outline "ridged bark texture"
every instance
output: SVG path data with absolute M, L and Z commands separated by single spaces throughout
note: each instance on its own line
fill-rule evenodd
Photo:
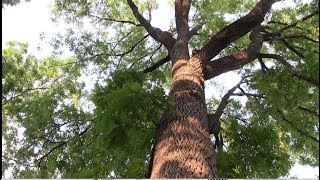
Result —
M 201 62 L 196 59 L 182 60 L 184 59 L 176 61 L 173 66 L 173 84 L 171 89 L 171 93 L 174 98 L 173 107 L 173 111 L 164 115 L 161 120 L 157 130 L 157 134 L 154 155 L 151 178 L 212 178 L 216 177 L 215 162 L 215 153 L 208 129 L 207 120 L 207 113 L 205 101 L 204 87 L 203 85 L 204 81 L 202 73 Z

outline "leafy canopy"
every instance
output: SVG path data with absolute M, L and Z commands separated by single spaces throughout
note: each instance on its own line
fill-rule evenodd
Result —
M 72 58 L 60 59 L 55 56 L 39 59 L 27 53 L 27 44 L 12 42 L 2 52 L 2 106 L 3 151 L 2 172 L 12 168 L 14 178 L 42 178 L 61 177 L 66 178 L 145 177 L 150 156 L 156 125 L 161 114 L 169 105 L 170 99 L 165 92 L 170 85 L 171 68 L 168 63 L 147 74 L 141 72 L 166 56 L 167 52 L 163 46 L 151 38 L 137 22 L 125 1 L 100 1 L 56 0 L 53 9 L 57 21 L 61 20 L 74 25 L 66 28 L 66 34 L 58 36 L 51 41 L 58 53 L 65 45 L 75 54 Z M 225 145 L 217 150 L 217 164 L 219 177 L 236 178 L 275 178 L 286 175 L 296 160 L 305 165 L 319 166 L 319 86 L 314 83 L 314 79 L 319 80 L 319 25 L 318 6 L 316 1 L 305 3 L 298 1 L 294 6 L 271 10 L 267 17 L 269 22 L 265 34 L 267 39 L 262 48 L 262 53 L 279 55 L 283 58 L 264 57 L 261 61 L 254 61 L 235 72 L 245 80 L 229 99 L 229 103 L 220 119 L 222 126 L 221 134 Z M 200 48 L 210 36 L 234 20 L 243 15 L 255 5 L 256 1 L 222 1 L 202 0 L 193 2 L 190 24 L 195 25 L 205 22 L 205 26 L 190 40 L 189 49 Z M 222 51 L 219 56 L 228 55 L 246 48 L 250 41 L 247 34 Z M 158 7 L 156 1 L 136 1 L 139 11 L 147 18 L 149 10 L 153 11 Z M 86 91 L 80 77 L 85 75 L 94 75 L 97 79 L 92 91 Z M 207 97 L 208 111 L 214 112 L 221 102 L 221 98 Z M 316 14 L 306 19 L 311 14 Z

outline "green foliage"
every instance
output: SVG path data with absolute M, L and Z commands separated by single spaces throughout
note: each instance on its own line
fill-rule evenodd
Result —
M 156 124 L 161 114 L 163 107 L 167 106 L 167 98 L 163 90 L 160 86 L 161 80 L 161 72 L 155 72 L 147 76 L 134 70 L 126 71 L 117 71 L 113 73 L 106 86 L 98 85 L 89 99 L 82 91 L 83 85 L 77 81 L 81 67 L 71 60 L 60 60 L 50 57 L 39 61 L 27 53 L 27 44 L 11 42 L 8 48 L 2 51 L 3 77 L 2 83 L 3 89 L 3 96 L 2 123 L 5 152 L 2 161 L 4 170 L 12 166 L 14 178 L 34 178 L 57 177 L 69 178 L 74 177 L 144 177 L 146 172 L 149 159 L 149 154 L 153 140 Z M 92 99 L 96 108 L 93 113 L 83 107 L 83 101 Z
M 254 110 L 256 114 L 264 114 L 268 113 L 274 119 L 278 119 L 277 124 L 282 131 L 289 136 L 291 141 L 288 145 L 302 164 L 307 164 L 315 166 L 319 166 L 319 159 L 317 158 L 319 154 L 318 150 L 319 146 L 317 141 L 314 139 L 318 139 L 318 133 L 319 121 L 318 117 L 319 111 L 319 88 L 312 86 L 306 82 L 294 78 L 287 75 L 288 73 L 285 69 L 283 70 L 276 69 L 266 73 L 257 73 L 255 77 L 254 76 L 255 82 L 251 87 L 255 89 L 269 97 L 259 103 L 250 102 L 248 106 L 251 110 Z
M 90 119 L 90 115 L 85 113 L 80 106 L 79 101 L 84 94 L 82 92 L 83 84 L 76 80 L 80 75 L 80 69 L 78 65 L 73 63 L 74 59 L 61 60 L 50 57 L 40 60 L 31 55 L 27 55 L 27 44 L 14 42 L 10 42 L 8 47 L 2 51 L 2 62 L 3 66 L 2 83 L 2 118 L 3 138 L 5 141 L 3 145 L 5 150 L 3 156 L 2 162 L 5 167 L 12 167 L 15 177 L 45 177 L 52 176 L 56 167 L 50 166 L 43 166 L 50 169 L 40 171 L 36 171 L 36 164 L 39 163 L 39 158 L 58 144 L 65 142 L 70 138 L 83 129 L 86 124 L 87 119 Z M 55 162 L 58 155 L 56 152 L 49 158 Z M 50 161 L 44 157 L 43 163 Z M 67 127 L 79 127 L 70 129 Z
M 292 162 L 290 158 L 289 148 L 284 145 L 284 138 L 280 136 L 282 132 L 278 130 L 276 124 L 263 122 L 265 119 L 252 119 L 246 124 L 238 122 L 238 120 L 230 118 L 232 119 L 227 119 L 232 122 L 225 131 L 225 136 L 228 143 L 227 151 L 219 151 L 217 160 L 218 166 L 219 176 L 224 177 L 235 177 L 258 178 L 265 177 L 274 178 L 285 175 L 292 166 Z M 230 171 L 225 171 L 226 167 Z
M 161 114 L 169 105 L 169 98 L 165 95 L 164 88 L 168 89 L 171 85 L 171 64 L 167 63 L 156 70 L 146 75 L 142 71 L 167 55 L 166 49 L 160 44 L 153 40 L 137 22 L 125 1 L 102 0 L 56 0 L 53 9 L 57 21 L 62 20 L 73 25 L 66 29 L 66 34 L 61 34 L 50 42 L 57 53 L 65 46 L 75 53 L 75 57 L 61 60 L 54 57 L 38 59 L 27 53 L 27 44 L 12 42 L 2 52 L 2 116 L 3 144 L 2 173 L 13 167 L 13 178 L 141 178 L 146 174 L 156 126 Z M 304 35 L 308 38 L 293 37 L 284 39 L 301 54 L 295 52 L 280 40 L 271 40 L 264 43 L 262 52 L 281 55 L 292 67 L 285 66 L 279 61 L 271 59 L 263 59 L 270 70 L 261 71 L 259 64 L 255 61 L 238 72 L 248 80 L 243 91 L 263 95 L 263 98 L 248 96 L 246 102 L 230 101 L 221 119 L 223 129 L 221 132 L 226 146 L 217 150 L 217 163 L 219 176 L 229 178 L 275 178 L 286 175 L 296 160 L 303 164 L 319 166 L 319 146 L 317 141 L 319 137 L 319 87 L 293 75 L 293 70 L 307 77 L 319 80 L 319 46 L 317 42 L 319 34 L 319 19 L 318 15 L 297 24 L 297 26 L 283 31 L 280 37 L 287 37 L 293 35 Z M 232 21 L 244 15 L 258 1 L 222 1 L 202 0 L 193 2 L 194 13 L 190 20 L 191 27 L 200 23 L 206 23 L 199 33 L 190 40 L 190 48 L 200 48 L 213 35 Z M 267 18 L 275 23 L 269 23 L 266 32 L 276 32 L 287 25 L 295 22 L 318 9 L 318 2 L 312 1 L 309 5 L 298 1 L 295 7 L 289 7 L 270 11 Z M 229 55 L 245 49 L 250 42 L 248 33 L 222 51 L 219 56 Z M 79 77 L 85 74 L 97 76 L 97 82 L 92 91 L 84 92 L 84 86 Z M 148 6 L 147 1 L 135 1 L 141 13 L 146 17 Z M 214 113 L 221 100 L 213 99 L 208 105 L 208 110 Z M 19 1 L 3 1 L 2 5 L 7 4 L 14 4 Z M 156 9 L 157 5 L 153 2 L 152 8 Z M 121 24 L 119 20 L 127 22 Z
M 113 73 L 106 86 L 97 85 L 94 91 L 92 99 L 96 107 L 95 112 L 95 117 L 94 131 L 98 134 L 97 141 L 104 144 L 104 148 L 112 154 L 114 163 L 108 164 L 109 167 L 113 165 L 112 169 L 117 177 L 144 177 L 147 169 L 148 161 L 147 156 L 150 151 L 155 131 L 156 124 L 160 117 L 163 108 L 167 106 L 167 98 L 162 88 L 155 86 L 154 82 L 148 81 L 147 76 L 141 73 L 131 70 L 127 71 L 117 71 Z M 126 166 L 119 166 L 119 163 Z

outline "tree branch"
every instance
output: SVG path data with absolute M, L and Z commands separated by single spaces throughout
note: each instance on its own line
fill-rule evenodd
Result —
M 11 97 L 12 98 L 6 99 L 8 100 L 4 99 L 2 101 L 2 105 L 6 104 L 7 102 L 12 101 L 12 100 L 17 98 L 17 97 L 21 96 L 26 93 L 31 91 L 38 90 L 45 90 L 50 88 L 50 86 L 46 87 L 40 87 L 32 88 L 28 88 L 24 90 L 20 93 Z
M 277 111 L 281 116 L 283 120 L 289 124 L 296 130 L 301 134 L 299 135 L 301 135 L 305 136 L 314 141 L 318 143 L 319 143 L 319 139 L 316 138 L 308 134 L 299 128 L 292 122 L 287 119 L 284 115 L 280 109 L 277 109 Z
M 169 50 L 172 48 L 175 41 L 171 34 L 171 33 L 163 31 L 158 28 L 151 26 L 150 22 L 143 17 L 138 10 L 138 7 L 134 4 L 132 0 L 127 0 L 127 2 L 133 13 L 136 18 L 145 29 L 150 35 L 151 37 L 162 44 Z
M 45 158 L 54 151 L 54 150 L 59 148 L 66 144 L 66 141 L 63 141 L 63 142 L 59 144 L 54 147 L 40 158 L 38 164 L 38 169 L 40 169 L 42 160 Z
M 266 97 L 260 94 L 256 94 L 248 93 L 243 92 L 245 93 L 233 93 L 232 96 L 244 96 L 251 97 L 249 96 L 254 97 L 260 98 L 264 98 Z
M 299 106 L 298 105 L 298 109 L 301 110 L 302 110 L 311 114 L 315 115 L 319 117 L 319 113 L 313 110 L 311 110 L 305 107 Z
M 258 57 L 259 52 L 262 46 L 263 40 L 264 42 L 263 37 L 260 33 L 262 29 L 262 25 L 261 27 L 260 25 L 255 28 L 252 31 L 250 35 L 251 42 L 246 50 L 241 51 L 233 55 L 223 57 L 216 60 L 210 61 L 210 62 L 206 64 L 205 68 L 204 75 L 205 80 L 207 80 L 224 73 L 230 71 L 237 69 L 254 60 Z
M 230 96 L 234 94 L 233 93 L 236 89 L 240 87 L 240 84 L 242 84 L 244 80 L 243 78 L 241 81 L 229 90 L 228 91 L 222 98 L 220 103 L 216 111 L 213 115 L 210 115 L 210 120 L 214 122 L 208 122 L 209 127 L 209 131 L 211 134 L 214 130 L 215 122 L 218 122 L 220 119 L 229 101 Z
M 120 23 L 131 24 L 137 26 L 141 26 L 141 25 L 131 21 L 125 20 L 119 20 L 111 18 L 105 17 L 101 17 L 97 15 L 89 13 L 86 15 L 99 19 L 109 21 Z M 81 11 L 74 9 L 67 9 L 74 12 L 76 13 L 78 13 Z
M 258 60 L 262 70 L 264 71 L 262 72 L 265 72 L 270 69 L 265 65 L 265 64 L 262 59 L 263 58 L 258 58 Z
M 150 35 L 148 34 L 146 35 L 132 46 L 129 50 L 123 53 L 115 55 L 116 56 L 121 56 L 122 57 L 131 52 L 135 49 L 136 46 L 137 48 L 138 44 L 139 44 Z
M 189 33 L 188 16 L 189 14 L 191 1 L 189 0 L 175 0 L 175 15 L 176 25 L 178 36 L 177 40 L 188 39 L 189 39 Z
M 148 67 L 142 71 L 144 72 L 142 73 L 146 73 L 145 74 L 150 72 L 156 69 L 162 65 L 170 61 L 170 57 L 168 54 L 167 56 L 163 58 L 154 64 L 149 67 Z
M 143 37 L 137 42 L 128 50 L 125 52 L 118 54 L 105 54 L 107 53 L 93 54 L 88 52 L 89 55 L 90 53 L 91 57 L 86 58 L 86 60 L 89 60 L 99 56 L 111 56 L 123 58 L 126 55 L 130 53 L 144 40 L 150 35 L 148 34 Z M 114 46 L 114 47 L 115 48 L 117 45 Z M 130 34 L 129 32 L 128 35 Z
M 302 38 L 310 41 L 315 43 L 319 43 L 319 40 L 313 39 L 309 37 L 302 34 L 299 34 L 295 35 L 291 35 L 279 37 L 274 38 L 271 40 L 278 40 L 287 39 L 298 38 Z
M 197 35 L 198 31 L 201 29 L 204 24 L 205 23 L 201 23 L 197 25 L 192 28 L 189 33 L 189 38 L 190 40 L 192 36 Z
M 287 62 L 282 56 L 275 54 L 260 54 L 259 57 L 264 58 L 271 58 L 279 61 L 280 63 L 289 68 L 289 71 L 291 75 L 297 78 L 305 81 L 316 86 L 319 86 L 319 79 L 315 79 L 309 76 L 301 74 L 301 73 L 293 69 L 295 68 Z
M 135 26 L 141 26 L 141 25 L 131 21 L 125 20 L 119 20 L 105 17 L 101 17 L 97 15 L 92 14 L 88 14 L 89 16 L 103 20 L 110 21 L 114 22 L 127 24 L 131 24 Z
M 285 39 L 281 39 L 281 42 L 283 42 L 287 48 L 291 50 L 292 51 L 301 58 L 304 58 L 304 55 L 301 53 L 288 43 Z
M 297 24 L 302 22 L 314 16 L 319 14 L 319 11 L 315 11 L 317 12 L 314 12 L 306 16 L 294 23 L 284 27 L 279 30 L 278 33 L 282 33 L 284 31 L 288 29 L 296 26 Z
M 70 139 L 66 141 L 63 141 L 57 145 L 55 146 L 42 156 L 37 160 L 35 161 L 39 161 L 38 164 L 38 168 L 39 170 L 41 166 L 41 162 L 42 162 L 44 158 L 48 157 L 53 151 L 63 146 L 64 145 L 66 145 L 69 140 L 70 142 Z M 79 133 L 79 136 L 81 136 L 87 132 L 88 132 L 88 131 L 91 126 L 87 127 L 86 129 Z
M 266 14 L 270 9 L 273 3 L 279 0 L 260 0 L 252 10 L 246 15 L 235 21 L 221 30 L 209 40 L 210 41 L 206 44 L 204 46 L 196 56 L 196 58 L 201 59 L 205 62 L 209 61 L 222 51 L 226 47 L 232 42 L 240 38 L 249 32 L 254 28 L 262 23 Z

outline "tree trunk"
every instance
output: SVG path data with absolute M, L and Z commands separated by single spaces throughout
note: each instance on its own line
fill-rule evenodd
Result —
M 151 67 L 146 69 L 144 72 L 149 72 L 170 60 L 172 64 L 172 72 L 173 82 L 170 93 L 173 97 L 172 107 L 172 111 L 165 113 L 161 119 L 157 129 L 155 145 L 153 152 L 151 178 L 213 178 L 217 177 L 215 162 L 215 154 L 213 143 L 210 138 L 207 117 L 207 111 L 205 102 L 204 81 L 212 78 L 229 71 L 237 69 L 257 58 L 263 43 L 262 28 L 261 24 L 266 14 L 277 0 L 260 0 L 250 12 L 222 29 L 210 38 L 206 44 L 190 58 L 189 53 L 188 44 L 191 37 L 201 28 L 201 24 L 190 29 L 188 22 L 188 17 L 191 5 L 191 0 L 175 0 L 175 17 L 177 34 L 177 38 L 173 38 L 172 34 L 154 27 L 144 18 L 132 0 L 126 0 L 136 18 L 149 34 L 154 39 L 165 46 L 168 51 L 169 55 Z M 250 38 L 251 42 L 247 49 L 231 55 L 212 60 L 217 55 L 232 42 L 244 36 L 251 31 Z
M 215 153 L 212 141 L 211 141 L 207 123 L 207 111 L 205 102 L 204 83 L 202 72 L 202 67 L 201 62 L 196 59 L 192 58 L 189 60 L 178 60 L 173 66 L 173 83 L 171 89 L 171 94 L 173 97 L 173 112 L 168 112 L 162 116 L 157 130 L 153 162 L 152 167 L 151 178 L 212 178 L 217 177 L 215 165 Z

